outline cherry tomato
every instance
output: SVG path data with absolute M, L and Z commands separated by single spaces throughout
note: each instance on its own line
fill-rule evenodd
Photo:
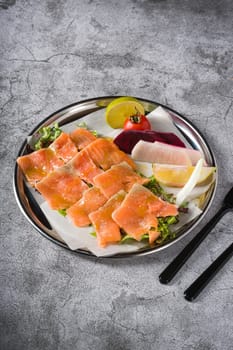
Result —
M 126 120 L 124 124 L 124 130 L 151 130 L 151 126 L 149 120 L 145 117 L 147 116 L 141 115 L 135 115 L 126 119 Z

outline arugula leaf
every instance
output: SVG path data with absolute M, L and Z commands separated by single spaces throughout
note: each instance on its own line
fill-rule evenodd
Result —
M 67 214 L 66 209 L 58 209 L 58 213 L 63 216 L 65 217 Z
M 170 227 L 170 225 L 174 224 L 178 222 L 178 218 L 175 216 L 169 216 L 167 217 L 159 217 L 158 220 L 158 230 L 160 233 L 160 235 L 156 241 L 156 243 L 158 243 L 160 244 L 169 239 L 171 239 L 175 237 L 175 233 L 171 232 Z
M 147 184 L 143 185 L 147 188 L 153 193 L 157 196 L 166 201 L 170 203 L 174 203 L 175 201 L 175 199 L 173 195 L 165 192 L 163 188 L 162 188 L 159 183 L 155 178 L 153 174 L 150 178 L 150 180 Z
M 126 235 L 123 236 L 120 242 L 120 244 L 127 243 L 136 242 L 136 240 L 132 237 L 126 234 Z M 144 234 L 141 238 L 141 242 L 143 240 L 147 240 L 149 239 L 149 235 L 148 234 Z
M 97 237 L 96 232 L 92 232 L 89 234 L 93 236 L 93 237 Z
M 54 125 L 50 127 L 51 126 L 42 127 L 38 132 L 38 139 L 34 146 L 35 150 L 38 150 L 43 148 L 47 148 L 54 140 L 58 138 L 62 132 L 63 131 L 59 128 L 58 123 L 55 123 Z
M 131 243 L 129 242 L 134 241 L 136 240 L 132 237 L 128 235 L 124 235 L 126 236 L 123 236 L 120 242 L 120 244 L 127 243 Z

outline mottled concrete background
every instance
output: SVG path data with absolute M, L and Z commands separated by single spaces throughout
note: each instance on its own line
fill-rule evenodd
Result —
M 184 114 L 201 130 L 216 154 L 220 172 L 219 185 L 214 203 L 200 228 L 215 212 L 220 205 L 222 197 L 233 183 L 233 7 L 233 1 L 210 0 L 206 1 L 146 0 L 103 1 L 59 0 L 36 1 L 24 0 L 1 0 L 0 5 L 0 111 L 1 190 L 0 341 L 0 350 L 84 349 L 99 350 L 169 349 L 186 350 L 229 350 L 233 348 L 233 260 L 228 263 L 194 303 L 185 302 L 182 292 L 232 240 L 233 235 L 232 214 L 228 214 L 218 225 L 169 286 L 160 285 L 157 278 L 160 273 L 192 235 L 165 251 L 153 256 L 121 261 L 85 258 L 58 247 L 39 235 L 30 225 L 18 209 L 12 190 L 12 179 L 15 160 L 20 144 L 35 125 L 55 110 L 78 100 L 105 95 L 135 95 L 165 103 Z

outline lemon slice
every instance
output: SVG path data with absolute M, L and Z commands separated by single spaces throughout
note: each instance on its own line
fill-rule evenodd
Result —
M 194 166 L 181 166 L 162 164 L 153 164 L 153 173 L 158 182 L 166 186 L 177 187 L 182 187 L 187 183 L 193 172 L 195 168 Z M 216 168 L 214 167 L 202 167 L 197 183 L 197 184 L 201 184 L 205 183 L 208 179 L 211 179 L 211 176 L 214 172 Z
M 106 122 L 113 128 L 123 128 L 124 123 L 127 118 L 134 115 L 140 113 L 138 114 L 144 115 L 145 111 L 143 106 L 136 98 L 125 96 L 126 97 L 122 97 L 114 99 L 107 107 L 105 117 L 106 115 Z

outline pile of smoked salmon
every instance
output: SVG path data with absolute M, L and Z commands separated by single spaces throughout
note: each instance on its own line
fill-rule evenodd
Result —
M 28 182 L 42 195 L 52 209 L 57 210 L 66 209 L 67 217 L 78 227 L 93 225 L 99 246 L 104 247 L 108 244 L 120 242 L 123 233 L 139 241 L 144 234 L 149 234 L 149 241 L 151 245 L 159 236 L 158 225 L 158 217 L 176 216 L 178 211 L 176 206 L 160 199 L 144 186 L 150 180 L 136 173 L 136 165 L 132 159 L 110 140 L 106 138 L 97 138 L 89 130 L 78 128 L 69 134 L 63 132 L 50 146 L 20 157 L 16 160 L 19 166 Z

